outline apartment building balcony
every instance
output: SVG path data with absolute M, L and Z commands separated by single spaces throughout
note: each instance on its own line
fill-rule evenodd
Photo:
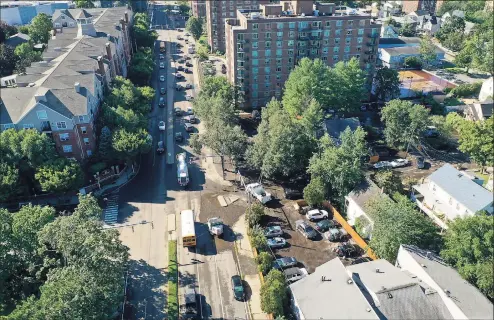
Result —
M 370 55 L 374 54 L 377 52 L 374 50 L 368 50 L 364 52 L 365 54 Z
M 310 40 L 309 36 L 308 35 L 304 36 L 302 35 L 298 35 L 298 40 L 302 41 L 306 41 Z
M 241 47 L 237 48 L 237 51 L 240 52 L 248 52 L 249 50 L 249 49 L 244 47 Z
M 310 35 L 309 38 L 311 40 L 321 40 L 322 38 L 322 34 L 318 36 Z
M 369 47 L 373 47 L 377 44 L 373 41 L 369 41 L 371 42 L 367 42 L 366 45 Z

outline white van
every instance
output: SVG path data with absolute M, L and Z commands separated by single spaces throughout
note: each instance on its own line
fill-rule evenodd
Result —
M 188 46 L 188 53 L 190 54 L 194 54 L 195 52 L 195 50 L 193 46 Z
M 294 267 L 284 270 L 283 272 L 288 283 L 292 283 L 297 281 L 307 276 L 308 274 L 307 270 L 305 268 L 301 268 Z

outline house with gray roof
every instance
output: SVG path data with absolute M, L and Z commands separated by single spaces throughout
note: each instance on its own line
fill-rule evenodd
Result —
M 2 88 L 2 94 L 0 98 L 0 130 L 33 128 L 52 136 L 60 154 L 67 157 L 82 160 L 92 155 L 96 146 L 95 130 L 94 125 L 103 97 L 103 91 L 118 74 L 126 78 L 128 65 L 132 51 L 129 32 L 133 16 L 130 8 L 124 7 L 102 9 L 71 9 L 59 10 L 53 15 L 55 19 L 52 37 L 42 55 L 42 61 L 36 62 L 26 69 L 25 73 L 16 76 L 16 87 Z M 76 21 L 76 26 L 57 24 L 56 21 L 63 20 L 69 21 Z
M 11 36 L 7 39 L 6 39 L 4 43 L 9 46 L 14 48 L 23 43 L 29 42 L 30 38 L 30 36 L 26 34 L 22 33 L 18 33 Z
M 323 128 L 325 132 L 331 137 L 336 144 L 340 144 L 340 134 L 348 128 L 353 132 L 360 126 L 360 122 L 358 118 L 354 117 L 355 118 L 333 118 L 324 120 Z
M 315 272 L 289 286 L 292 298 L 291 305 L 297 319 L 392 319 L 403 320 L 414 319 L 418 320 L 427 319 L 434 319 L 439 320 L 452 318 L 451 314 L 436 290 L 426 283 L 422 282 L 415 276 L 409 272 L 403 271 L 382 259 L 358 264 L 345 267 L 338 257 L 316 268 Z
M 413 186 L 412 195 L 412 200 L 416 202 L 419 208 L 431 218 L 436 224 L 447 230 L 447 223 L 457 218 L 469 217 L 474 215 L 478 212 L 484 210 L 491 214 L 494 212 L 493 201 L 493 193 L 482 187 L 483 180 L 478 179 L 463 171 L 458 170 L 449 164 L 445 164 L 440 168 L 426 178 L 422 184 Z
M 486 297 L 475 287 L 460 276 L 458 272 L 444 261 L 435 253 L 412 246 L 402 244 L 398 252 L 396 266 L 404 272 L 408 272 L 419 280 L 425 285 L 429 286 L 443 303 L 450 315 L 449 319 L 493 319 L 494 309 L 492 302 Z

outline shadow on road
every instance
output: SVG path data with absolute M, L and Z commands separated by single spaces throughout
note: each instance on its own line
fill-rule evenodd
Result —
M 129 301 L 134 313 L 135 318 L 140 318 L 145 315 L 147 319 L 160 320 L 165 318 L 165 307 L 167 298 L 161 287 L 164 286 L 167 280 L 165 271 L 151 266 L 143 260 L 131 260 L 129 263 L 129 283 L 131 294 Z

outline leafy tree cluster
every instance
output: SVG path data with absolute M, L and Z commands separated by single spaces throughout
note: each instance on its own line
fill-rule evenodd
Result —
M 83 184 L 83 174 L 78 163 L 59 157 L 56 150 L 52 139 L 34 129 L 16 131 L 15 129 L 9 129 L 0 133 L 0 203 L 22 194 L 28 195 L 33 192 L 37 193 L 46 192 L 62 192 L 71 190 L 75 190 Z
M 248 224 L 249 227 L 252 228 L 255 226 L 260 224 L 261 220 L 265 214 L 264 210 L 264 206 L 262 204 L 255 202 L 255 203 L 250 206 L 250 207 L 246 209 L 246 220 Z
M 396 171 L 390 170 L 385 170 L 379 171 L 373 174 L 372 178 L 379 188 L 383 189 L 383 192 L 387 194 L 392 195 L 396 193 L 403 193 L 404 191 L 402 182 L 399 176 Z
M 94 8 L 95 6 L 93 1 L 91 0 L 76 0 L 74 1 L 77 8 Z
M 440 41 L 442 45 L 451 50 L 457 52 L 461 50 L 463 43 L 465 35 L 464 36 L 465 26 L 465 22 L 463 18 L 455 16 L 451 16 L 441 26 L 440 30 L 436 33 L 435 37 Z
M 14 52 L 14 48 L 3 43 L 1 43 L 0 46 L 0 77 L 8 76 L 13 74 L 15 69 L 16 64 L 18 60 L 18 59 Z
M 128 77 L 133 83 L 137 85 L 142 86 L 148 85 L 155 65 L 154 60 L 153 54 L 151 48 L 143 47 L 145 48 L 139 48 L 134 55 L 131 60 Z
M 304 57 L 290 74 L 288 79 L 285 84 L 285 89 L 282 101 L 283 106 L 292 117 L 301 116 L 313 98 L 326 110 L 331 109 L 340 112 L 350 112 L 359 110 L 361 100 L 365 90 L 366 74 L 360 67 L 359 61 L 354 58 L 347 62 L 339 62 L 332 68 L 326 65 L 322 60 L 318 59 L 312 60 Z
M 249 229 L 249 236 L 250 242 L 252 247 L 257 249 L 259 253 L 266 250 L 268 246 L 266 237 L 265 237 L 263 229 L 258 225 L 255 225 Z
M 133 39 L 135 39 L 137 47 L 141 48 L 142 47 L 152 48 L 158 36 L 155 30 L 150 30 L 150 20 L 149 16 L 145 13 L 136 13 L 134 16 L 133 24 L 132 28 L 133 32 Z
M 400 27 L 399 31 L 401 36 L 408 37 L 412 37 L 416 36 L 416 30 L 414 25 L 410 23 L 405 23 Z
M 40 43 L 47 44 L 50 37 L 50 33 L 53 27 L 51 19 L 49 16 L 43 13 L 41 13 L 34 17 L 30 24 L 28 28 L 28 32 L 32 42 L 36 44 Z
M 494 34 L 493 19 L 490 18 L 485 20 L 482 24 L 478 25 L 474 28 L 474 32 L 464 39 L 465 41 L 461 42 L 461 47 L 454 61 L 456 65 L 466 68 L 467 73 L 471 67 L 481 71 L 486 72 L 490 74 L 494 74 L 494 65 L 492 64 L 494 47 Z
M 417 137 L 421 135 L 429 123 L 429 111 L 421 105 L 414 104 L 409 101 L 402 101 L 397 99 L 388 102 L 381 112 L 381 119 L 385 126 L 384 133 L 387 144 L 392 147 L 397 147 L 403 149 L 407 148 L 408 144 L 417 141 Z
M 311 188 L 315 189 L 319 189 L 318 184 L 323 183 L 325 196 L 339 201 L 353 189 L 364 177 L 364 158 L 368 154 L 365 140 L 366 132 L 360 127 L 353 132 L 348 127 L 340 136 L 340 142 L 338 145 L 327 135 L 323 136 L 319 142 L 319 149 L 310 160 L 308 171 L 311 175 L 311 181 L 308 186 L 304 189 L 304 195 L 308 193 Z
M 452 96 L 462 98 L 467 98 L 473 96 L 479 97 L 478 96 L 479 94 L 482 86 L 482 82 L 475 82 L 477 83 L 467 84 L 461 84 L 451 90 L 450 92 Z
M 150 106 L 155 93 L 154 89 L 150 87 L 136 87 L 130 80 L 117 76 L 112 83 L 110 91 L 103 104 L 101 121 L 104 126 L 100 134 L 98 151 L 101 159 L 106 161 L 123 160 L 130 162 L 139 154 L 149 152 L 152 144 L 151 137 L 147 130 L 147 120 L 146 115 L 150 110 Z
M 378 70 L 374 78 L 375 94 L 379 100 L 383 101 L 387 101 L 391 99 L 398 98 L 400 94 L 400 82 L 398 72 L 395 70 L 385 67 Z
M 205 124 L 205 131 L 198 136 L 200 143 L 210 148 L 213 152 L 221 157 L 229 157 L 232 159 L 237 160 L 241 158 L 245 152 L 247 137 L 241 128 L 238 124 L 238 113 L 236 109 L 237 94 L 236 89 L 223 77 L 211 76 L 205 78 L 201 91 L 193 103 L 195 112 Z
M 370 248 L 380 257 L 394 263 L 400 245 L 403 244 L 415 245 L 421 248 L 437 251 L 441 247 L 442 240 L 438 232 L 437 228 L 432 221 L 416 210 L 415 205 L 408 198 L 404 197 L 398 197 L 396 202 L 388 198 L 371 199 L 366 205 L 366 211 L 373 221 L 372 239 L 369 243 Z
M 26 68 L 30 66 L 34 62 L 41 61 L 42 53 L 34 50 L 32 42 L 27 42 L 17 46 L 14 51 L 17 58 L 15 72 L 20 73 L 25 72 Z
M 186 25 L 186 29 L 193 37 L 197 42 L 203 33 L 203 29 L 204 25 L 202 19 L 197 17 L 192 16 L 187 20 Z
M 258 266 L 258 271 L 265 275 L 272 269 L 273 260 L 274 260 L 272 255 L 270 253 L 266 252 L 261 252 L 256 256 L 255 260 Z
M 108 319 L 117 311 L 123 295 L 123 284 L 124 272 L 129 256 L 128 249 L 120 242 L 118 231 L 103 229 L 99 219 L 101 210 L 93 196 L 81 196 L 79 205 L 72 216 L 56 217 L 56 212 L 52 207 L 25 206 L 18 212 L 13 214 L 0 208 L 1 225 L 0 240 L 2 244 L 0 251 L 0 313 L 7 314 L 7 319 L 56 319 L 60 318 L 81 319 Z
M 444 236 L 444 247 L 440 254 L 445 260 L 456 268 L 462 277 L 476 286 L 490 299 L 494 299 L 494 276 L 492 267 L 494 263 L 494 252 L 492 244 L 494 240 L 494 227 L 492 217 L 483 212 L 481 212 L 474 216 L 456 219 L 448 224 L 448 228 Z
M 10 25 L 5 22 L 1 20 L 0 21 L 0 43 L 3 43 L 6 39 L 15 34 L 19 31 L 18 30 L 15 26 Z
M 407 68 L 420 69 L 422 66 L 422 61 L 420 58 L 413 56 L 409 57 L 406 57 L 404 60 L 404 66 Z
M 482 23 L 490 18 L 489 13 L 485 11 L 485 2 L 489 0 L 465 1 L 445 0 L 441 6 L 438 10 L 438 15 L 441 16 L 448 12 L 451 12 L 455 10 L 459 10 L 465 12 L 465 20 L 475 23 Z
M 284 274 L 280 270 L 272 269 L 267 275 L 264 279 L 265 280 L 261 287 L 260 293 L 261 303 L 261 308 L 265 313 L 272 314 L 276 317 L 284 315 L 283 311 L 284 305 L 288 303 L 287 285 Z
M 434 43 L 433 42 L 431 37 L 427 35 L 426 35 L 421 39 L 420 44 L 419 51 L 422 62 L 427 66 L 430 65 L 435 62 L 437 58 L 436 47 Z

